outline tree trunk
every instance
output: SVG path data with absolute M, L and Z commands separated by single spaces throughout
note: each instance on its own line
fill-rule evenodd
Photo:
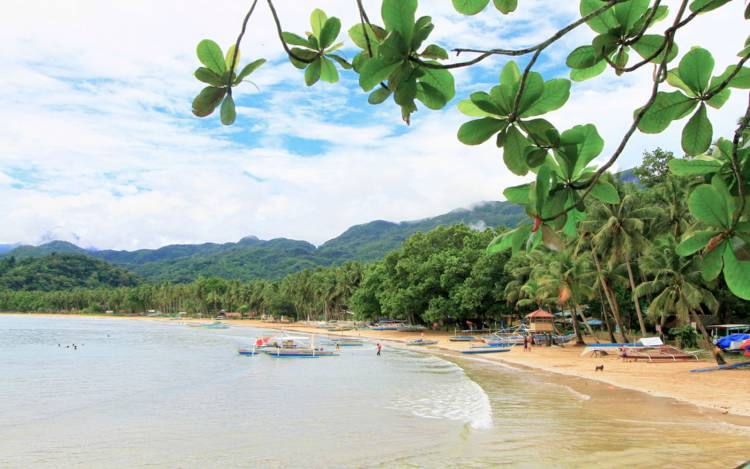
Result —
M 611 342 L 615 344 L 616 340 L 611 325 L 610 326 L 609 316 L 606 310 L 604 299 L 601 286 L 597 286 L 597 290 L 599 297 L 601 308 L 602 319 L 607 329 Z
M 619 307 L 616 301 L 616 298 L 603 277 L 600 264 L 596 253 L 592 250 L 592 254 L 598 274 L 598 277 L 606 297 L 607 297 L 616 325 L 620 329 L 620 333 L 624 343 L 628 343 L 629 341 L 622 323 L 619 312 Z
M 577 311 L 577 307 L 578 306 L 574 305 L 574 311 L 577 316 L 579 313 L 582 319 L 583 319 L 584 325 L 587 330 L 587 331 L 597 343 L 599 343 L 598 339 L 596 337 L 592 328 L 588 322 L 589 320 L 590 319 L 586 317 L 582 310 L 580 313 Z
M 573 326 L 576 337 L 576 345 L 586 345 L 581 333 L 580 328 L 578 324 L 578 314 L 575 305 L 573 305 L 572 310 L 572 318 Z M 571 309 L 569 305 L 569 309 Z
M 627 269 L 629 281 L 638 320 L 641 331 L 642 336 L 645 337 L 647 333 L 643 316 L 639 300 L 637 296 L 635 296 L 635 287 L 634 278 L 631 265 L 628 259 L 625 263 Z
M 704 326 L 701 320 L 695 311 L 691 309 L 690 313 L 697 326 L 703 337 L 706 341 L 709 347 L 711 347 L 711 351 L 717 364 L 722 365 L 726 364 L 726 362 L 723 358 L 718 348 L 712 342 L 710 336 Z

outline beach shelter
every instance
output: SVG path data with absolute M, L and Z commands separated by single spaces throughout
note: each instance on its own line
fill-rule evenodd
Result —
M 553 322 L 554 324 L 554 316 L 550 313 L 542 309 L 539 309 L 525 316 L 525 318 L 529 324 L 529 330 L 533 332 L 554 332 Z

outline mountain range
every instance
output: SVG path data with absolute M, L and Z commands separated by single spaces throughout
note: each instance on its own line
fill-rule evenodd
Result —
M 522 207 L 506 202 L 481 202 L 467 209 L 458 209 L 435 217 L 397 223 L 380 220 L 353 226 L 337 237 L 327 241 L 318 247 L 308 242 L 283 238 L 261 240 L 254 236 L 248 236 L 235 243 L 209 243 L 189 245 L 170 245 L 155 249 L 143 249 L 134 251 L 100 250 L 85 249 L 65 241 L 54 241 L 37 246 L 0 245 L 7 246 L 5 254 L 0 248 L 0 256 L 13 257 L 19 260 L 42 257 L 54 254 L 79 254 L 99 259 L 123 268 L 149 281 L 189 282 L 202 275 L 249 280 L 261 278 L 276 279 L 303 269 L 342 263 L 350 260 L 365 261 L 377 260 L 399 247 L 403 241 L 414 233 L 428 231 L 440 225 L 464 224 L 477 229 L 501 226 L 515 226 L 526 217 Z

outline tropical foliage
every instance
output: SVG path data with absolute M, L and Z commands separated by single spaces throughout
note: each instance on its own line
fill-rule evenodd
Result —
M 620 195 L 605 173 L 619 159 L 636 131 L 657 135 L 682 120 L 681 150 L 695 159 L 671 161 L 670 167 L 677 175 L 705 175 L 706 181 L 691 190 L 688 207 L 694 220 L 680 240 L 677 253 L 686 257 L 696 253 L 705 282 L 722 277 L 734 295 L 750 300 L 750 220 L 745 201 L 750 173 L 750 105 L 741 117 L 733 136 L 712 146 L 715 136 L 708 108 L 721 109 L 736 91 L 750 88 L 750 68 L 744 66 L 750 57 L 750 37 L 743 44 L 725 45 L 737 51 L 738 62 L 718 71 L 710 50 L 692 44 L 680 50 L 677 41 L 681 29 L 725 6 L 731 0 L 681 0 L 673 12 L 659 0 L 579 0 L 580 17 L 535 46 L 518 49 L 499 47 L 483 49 L 452 48 L 458 54 L 471 55 L 466 61 L 452 61 L 445 47 L 427 41 L 435 27 L 430 16 L 417 17 L 418 0 L 381 0 L 380 23 L 369 16 L 361 1 L 356 2 L 360 21 L 347 31 L 358 52 L 349 63 L 344 56 L 331 54 L 339 49 L 340 20 L 315 9 L 311 16 L 312 31 L 303 36 L 284 32 L 272 0 L 266 0 L 283 46 L 293 64 L 303 69 L 306 84 L 339 79 L 334 62 L 358 75 L 359 84 L 374 106 L 392 98 L 407 125 L 418 105 L 437 110 L 449 105 L 457 91 L 451 70 L 472 66 L 495 56 L 530 56 L 522 70 L 514 60 L 507 61 L 499 72 L 498 84 L 487 91 L 475 91 L 457 103 L 460 110 L 472 118 L 458 129 L 458 140 L 468 145 L 478 145 L 494 137 L 507 168 L 517 175 L 532 175 L 531 183 L 505 189 L 506 199 L 524 206 L 530 221 L 497 237 L 490 245 L 491 253 L 512 248 L 514 253 L 544 248 L 560 251 L 579 234 L 578 223 L 587 218 L 586 208 L 592 198 L 600 204 L 620 205 Z M 592 79 L 610 67 L 618 77 L 647 66 L 655 68 L 647 100 L 635 110 L 620 142 L 600 167 L 593 162 L 604 150 L 604 142 L 594 125 L 585 123 L 560 130 L 543 116 L 564 106 L 570 96 L 571 82 Z M 196 98 L 194 113 L 200 117 L 211 114 L 225 94 L 230 101 L 236 62 L 246 25 L 258 1 L 254 1 L 232 51 L 223 57 L 217 45 L 202 41 L 197 52 L 203 65 L 221 76 L 224 87 L 213 84 L 206 99 Z M 578 27 L 587 27 L 597 34 L 590 44 L 582 44 L 570 51 L 565 61 L 571 77 L 547 79 L 533 69 L 546 49 Z M 519 7 L 517 0 L 493 0 L 494 8 L 486 8 L 490 0 L 453 0 L 454 9 L 463 15 L 511 13 Z M 229 113 L 221 112 L 222 123 L 234 121 L 234 105 Z M 626 262 L 631 289 L 635 282 L 630 264 Z M 750 19 L 750 5 L 745 8 L 744 19 Z

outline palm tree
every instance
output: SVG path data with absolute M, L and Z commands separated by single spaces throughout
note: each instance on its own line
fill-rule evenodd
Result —
M 713 312 L 718 310 L 719 304 L 712 292 L 704 287 L 700 270 L 695 257 L 681 257 L 675 251 L 677 243 L 673 235 L 669 234 L 659 239 L 649 251 L 649 255 L 643 259 L 643 269 L 654 278 L 637 286 L 637 294 L 642 295 L 648 294 L 655 296 L 648 308 L 648 315 L 657 320 L 663 322 L 667 315 L 674 314 L 681 323 L 687 323 L 692 319 L 708 344 L 712 343 L 710 337 L 697 313 L 704 307 Z M 716 347 L 711 347 L 716 362 L 720 365 L 726 363 Z
M 621 199 L 621 203 L 614 205 L 599 203 L 595 203 L 587 220 L 581 222 L 581 229 L 593 234 L 592 241 L 597 254 L 604 257 L 610 267 L 622 263 L 626 266 L 631 291 L 634 292 L 636 286 L 631 261 L 649 245 L 648 241 L 644 235 L 646 221 L 657 219 L 658 212 L 651 206 L 644 207 L 636 194 L 626 194 Z M 642 336 L 647 333 L 638 295 L 633 294 L 633 299 Z
M 687 204 L 689 189 L 687 182 L 684 179 L 671 176 L 664 182 L 660 184 L 655 188 L 653 205 L 657 206 L 661 208 L 662 213 L 653 223 L 650 230 L 652 234 L 660 235 L 670 232 L 674 235 L 675 239 L 679 239 L 681 235 L 685 232 L 691 223 L 692 217 L 689 211 Z
M 594 276 L 587 256 L 574 257 L 573 248 L 570 247 L 562 251 L 549 253 L 547 261 L 544 265 L 538 280 L 543 291 L 549 291 L 555 302 L 572 312 L 571 316 L 577 345 L 585 345 L 578 322 L 578 312 L 577 305 L 585 298 L 590 297 L 592 291 L 590 285 Z

